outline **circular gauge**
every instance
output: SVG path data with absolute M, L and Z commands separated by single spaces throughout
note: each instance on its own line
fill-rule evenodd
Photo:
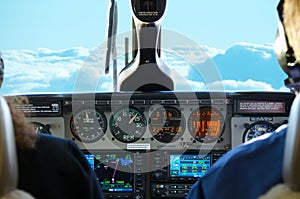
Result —
M 79 112 L 74 116 L 72 117 L 71 122 L 71 131 L 75 138 L 83 142 L 90 143 L 95 142 L 102 138 L 103 137 L 107 127 L 107 122 L 105 116 L 101 113 L 96 110 L 92 109 L 86 109 Z
M 168 143 L 176 141 L 181 137 L 185 129 L 185 121 L 184 117 L 181 112 L 181 111 L 174 107 L 170 107 L 166 106 L 168 107 L 161 107 L 153 111 L 150 118 L 150 131 L 154 138 L 159 141 L 163 143 Z
M 145 116 L 142 112 L 135 108 L 129 107 L 125 107 L 127 108 L 122 108 L 117 111 L 117 112 L 113 114 L 110 120 L 110 124 L 111 132 L 116 139 L 122 142 L 129 143 L 134 142 L 141 138 L 145 132 L 147 124 L 147 122 Z
M 206 143 L 208 142 L 212 142 L 218 140 L 221 135 L 223 131 L 224 123 L 224 119 L 222 113 L 218 110 L 214 108 L 210 107 L 200 107 L 192 112 L 189 118 L 188 125 L 190 133 L 197 141 Z
M 50 130 L 50 126 L 49 124 L 45 125 L 41 123 L 37 122 L 31 122 L 32 126 L 33 124 L 33 128 L 34 128 L 36 133 L 49 134 L 51 134 Z
M 274 131 L 275 130 L 275 126 L 272 124 L 268 122 L 260 121 L 262 122 L 256 122 L 251 124 L 246 130 L 243 137 L 243 142 L 245 142 L 249 141 L 254 138 L 258 137 L 266 133 L 269 133 Z

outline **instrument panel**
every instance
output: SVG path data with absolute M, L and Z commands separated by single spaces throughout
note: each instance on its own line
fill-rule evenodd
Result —
M 65 129 L 65 137 L 73 140 L 83 149 L 93 150 L 98 149 L 141 150 L 184 150 L 188 149 L 203 150 L 211 150 L 212 148 L 226 150 L 230 147 L 230 126 L 226 127 L 225 123 L 230 121 L 230 115 L 232 115 L 232 105 L 230 100 L 219 98 L 212 101 L 207 94 L 203 99 L 194 98 L 190 99 L 183 93 L 174 95 L 165 93 L 164 96 L 152 93 L 146 94 L 135 94 L 131 95 L 122 93 L 117 95 L 104 94 L 93 102 L 86 103 L 84 99 L 88 96 L 76 97 L 76 100 L 69 98 L 64 98 L 63 105 L 64 112 L 65 126 L 70 128 Z
M 44 133 L 73 140 L 83 151 L 91 167 L 95 171 L 99 183 L 105 195 L 110 198 L 184 198 L 196 180 L 200 177 L 226 152 L 239 145 L 250 141 L 264 134 L 272 132 L 281 125 L 287 123 L 290 107 L 294 97 L 291 93 L 186 93 L 158 92 L 156 93 L 93 93 L 50 95 L 28 95 L 30 103 L 27 107 L 21 107 L 22 111 L 32 114 L 27 118 L 34 126 L 37 133 Z

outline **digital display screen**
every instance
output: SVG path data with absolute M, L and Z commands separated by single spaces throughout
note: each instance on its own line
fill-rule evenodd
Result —
M 94 155 L 85 155 L 86 159 L 87 159 L 90 166 L 91 166 L 91 167 L 93 171 L 95 167 L 94 166 Z
M 149 126 L 151 133 L 155 139 L 159 141 L 164 143 L 168 143 L 173 142 L 179 139 L 182 135 L 184 131 L 185 127 L 185 120 L 180 110 L 174 107 L 161 107 L 163 108 L 159 108 L 152 113 L 150 119 L 151 121 Z
M 210 167 L 211 164 L 210 155 L 189 154 L 183 154 L 179 155 L 175 154 L 177 155 L 170 155 L 170 177 L 202 177 Z
M 104 154 L 103 153 L 99 154 L 85 155 L 91 167 L 95 172 L 98 181 L 101 188 L 103 192 L 133 192 L 134 182 L 134 175 L 133 173 L 134 167 L 132 155 L 128 154 L 118 153 L 112 153 Z
M 222 113 L 218 110 L 214 108 L 210 107 L 201 107 L 198 109 L 194 110 L 190 116 L 188 124 L 191 135 L 193 135 L 195 139 L 201 142 L 211 142 L 217 140 L 221 135 L 224 121 L 223 118 Z

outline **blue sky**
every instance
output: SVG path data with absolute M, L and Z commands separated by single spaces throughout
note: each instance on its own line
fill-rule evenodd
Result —
M 108 0 L 89 0 L 85 1 L 79 0 L 28 0 L 24 1 L 16 0 L 1 0 L 0 5 L 1 10 L 0 15 L 0 25 L 1 29 L 0 44 L 0 48 L 5 50 L 18 49 L 35 49 L 43 47 L 53 49 L 70 48 L 76 46 L 81 46 L 90 48 L 98 45 L 105 40 L 105 35 L 107 4 Z M 236 42 L 265 43 L 273 43 L 277 25 L 276 7 L 278 0 L 251 0 L 247 1 L 235 0 L 169 0 L 166 14 L 162 27 L 184 34 L 200 44 L 211 46 L 225 50 Z M 118 0 L 119 10 L 119 33 L 131 30 L 130 17 L 129 0 Z
M 99 62 L 96 69 L 85 67 L 95 48 L 104 45 L 106 32 L 107 0 L 89 0 L 85 1 L 73 0 L 28 0 L 24 1 L 16 0 L 1 0 L 0 5 L 1 9 L 0 16 L 0 46 L 6 66 L 3 92 L 8 94 L 38 92 L 68 92 L 76 90 L 76 86 L 82 76 L 84 85 L 89 85 L 84 79 L 89 79 L 93 83 L 92 88 L 82 88 L 87 90 L 112 91 L 111 76 L 103 76 L 103 68 L 99 68 Z M 169 0 L 165 17 L 163 21 L 163 29 L 171 30 L 197 44 L 195 47 L 187 46 L 179 48 L 172 46 L 171 50 L 176 56 L 165 53 L 162 58 L 172 69 L 179 71 L 194 90 L 206 90 L 208 86 L 194 70 L 184 60 L 199 62 L 203 62 L 203 56 L 211 63 L 216 67 L 221 76 L 223 87 L 228 91 L 247 91 L 251 90 L 278 91 L 286 90 L 283 84 L 283 79 L 287 77 L 280 69 L 273 51 L 273 44 L 277 27 L 277 19 L 276 8 L 278 1 L 270 0 L 251 0 L 247 1 L 235 0 L 211 0 L 207 1 L 197 0 Z M 131 24 L 131 14 L 128 0 L 118 0 L 119 14 L 118 33 L 130 32 Z M 213 85 L 220 85 L 220 81 L 209 82 Z M 178 82 L 178 89 L 183 89 L 182 82 Z M 123 66 L 119 60 L 119 71 Z

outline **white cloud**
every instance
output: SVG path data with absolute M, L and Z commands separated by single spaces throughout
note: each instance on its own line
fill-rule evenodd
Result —
M 232 45 L 239 45 L 244 46 L 250 48 L 262 49 L 266 49 L 273 50 L 273 44 L 258 44 L 246 42 L 237 42 Z
M 194 91 L 206 91 L 208 90 L 206 84 L 203 82 L 199 82 L 187 80 L 188 81 L 182 82 L 177 82 L 177 84 L 175 84 L 175 89 L 179 91 L 185 91 L 189 90 Z
M 270 59 L 272 56 L 271 51 L 272 53 L 274 52 L 274 48 L 273 44 L 256 44 L 245 42 L 238 42 L 234 44 L 233 47 L 236 46 L 240 46 L 246 49 L 251 52 L 260 54 L 264 59 Z
M 202 63 L 206 61 L 215 55 L 216 55 L 217 52 L 222 52 L 223 54 L 223 51 L 217 51 L 215 48 L 214 52 L 207 52 L 210 50 L 207 48 L 203 48 L 199 46 L 180 46 L 176 47 L 168 49 L 163 49 L 162 58 L 163 60 L 169 57 L 170 56 L 173 58 L 181 60 L 183 60 L 187 63 L 189 63 L 193 65 L 198 65 L 196 64 Z
M 204 45 L 202 46 L 201 46 L 203 50 L 207 53 L 209 57 L 213 57 L 219 54 L 225 54 L 225 51 L 221 49 L 216 49 L 218 48 L 211 47 Z
M 289 91 L 289 90 L 283 87 L 278 90 L 274 89 L 270 84 L 263 82 L 259 81 L 255 81 L 250 79 L 246 81 L 227 80 L 219 81 L 218 81 L 207 84 L 203 83 L 205 82 L 200 82 L 188 80 L 187 81 L 183 83 L 181 82 L 177 82 L 176 87 L 177 90 L 181 90 L 182 91 L 187 90 L 185 89 L 189 87 L 192 91 L 225 91 L 229 92 L 246 91 L 278 91 L 285 92 Z
M 10 94 L 25 93 L 31 93 L 32 91 L 33 90 L 37 88 L 44 89 L 48 88 L 51 86 L 48 84 L 46 84 L 42 82 L 41 83 L 29 82 L 24 82 L 26 83 L 19 82 L 21 83 L 16 83 L 8 85 L 7 88 L 10 92 L 9 92 Z
M 290 92 L 290 89 L 285 86 L 283 86 L 277 91 L 284 92 Z
M 41 48 L 37 49 L 37 51 L 36 51 L 39 56 L 40 57 L 44 57 L 42 56 L 49 57 L 53 56 L 64 57 L 75 57 L 73 58 L 82 57 L 86 57 L 90 54 L 90 50 L 82 47 L 72 47 L 74 48 L 67 49 L 51 50 L 53 49 Z
M 4 90 L 9 93 L 28 92 L 33 92 L 37 90 L 52 89 L 63 88 L 62 81 L 66 84 L 70 82 L 70 78 L 80 69 L 84 61 L 89 54 L 89 50 L 84 48 L 75 48 L 59 50 L 44 49 L 30 50 L 12 50 L 2 51 L 3 58 L 5 63 Z
M 269 84 L 265 82 L 257 81 L 251 80 L 253 79 L 249 79 L 245 81 L 229 80 L 224 80 L 221 82 L 215 82 L 211 84 L 213 84 L 219 85 L 217 84 L 222 84 L 226 91 L 265 91 L 275 91 L 275 89 Z
M 99 82 L 100 86 L 99 84 L 99 89 L 96 89 L 102 92 L 109 92 L 113 90 L 112 83 L 111 85 L 111 81 L 107 80 L 106 81 L 102 81 L 100 84 Z
M 35 50 L 7 50 L 2 52 L 5 63 L 5 70 L 4 91 L 7 93 L 51 91 L 67 92 L 78 91 L 112 91 L 112 84 L 111 73 L 108 75 L 104 75 L 104 49 L 100 47 L 97 49 L 87 49 L 80 46 L 75 48 L 55 50 L 43 48 Z M 167 65 L 176 72 L 179 77 L 176 77 L 176 90 L 192 90 L 197 91 L 220 90 L 224 87 L 226 91 L 288 91 L 285 87 L 279 88 L 275 88 L 269 83 L 262 81 L 256 81 L 250 78 L 238 81 L 233 78 L 227 78 L 223 81 L 219 81 L 208 84 L 204 82 L 200 82 L 199 78 L 191 79 L 189 71 L 192 65 L 206 60 L 213 56 L 220 54 L 227 56 L 223 50 L 204 46 L 196 48 L 192 46 L 183 46 L 162 52 L 162 58 Z M 270 53 L 273 48 L 272 45 L 258 44 L 253 44 L 241 42 L 232 47 L 238 50 L 244 50 L 245 56 L 248 56 L 247 52 L 259 53 L 259 56 L 254 56 L 253 59 L 261 61 L 262 64 L 267 63 L 264 59 L 269 59 Z M 118 63 L 118 71 L 124 67 L 124 55 L 119 52 Z M 228 71 L 234 74 L 236 71 Z M 238 58 L 242 60 L 243 56 Z

